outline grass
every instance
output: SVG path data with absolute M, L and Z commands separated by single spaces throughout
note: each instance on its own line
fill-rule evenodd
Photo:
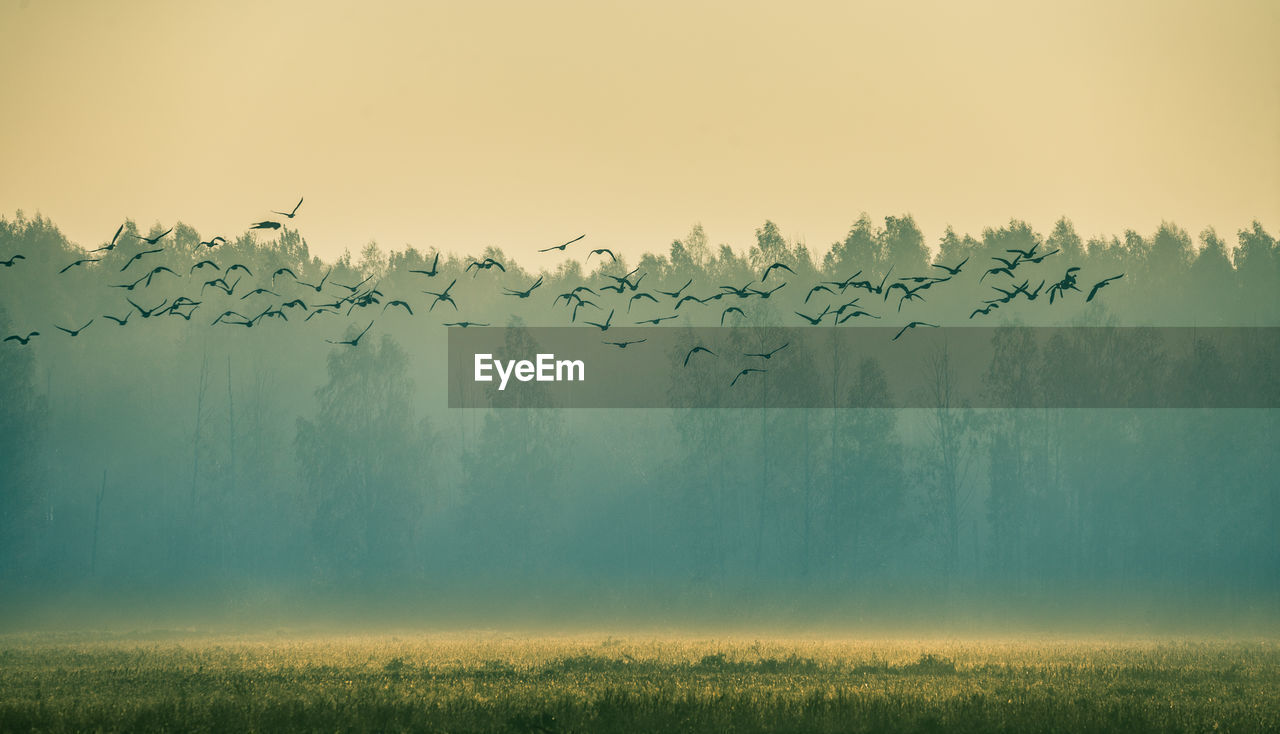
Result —
M 0 731 L 340 731 L 539 732 L 1129 732 L 1280 731 L 1280 645 L 1271 641 L 886 641 L 701 639 L 689 638 L 511 637 L 491 634 L 289 638 L 0 636 Z

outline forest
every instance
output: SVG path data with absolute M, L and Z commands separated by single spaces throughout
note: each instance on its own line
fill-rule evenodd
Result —
M 1064 218 L 1045 234 L 1016 219 L 973 236 L 950 230 L 930 242 L 909 215 L 856 219 L 843 240 L 815 250 L 765 221 L 753 242 L 716 244 L 701 227 L 638 259 L 589 251 L 609 245 L 586 239 L 518 263 L 497 247 L 474 253 L 365 246 L 328 263 L 310 252 L 304 222 L 213 241 L 187 224 L 109 227 L 99 243 L 70 243 L 49 219 L 18 213 L 0 225 L 0 334 L 33 337 L 0 345 L 0 620 L 11 625 L 108 613 L 265 619 L 354 609 L 422 623 L 576 620 L 643 623 L 785 621 L 834 626 L 1061 624 L 1255 629 L 1273 624 L 1280 595 L 1278 424 L 1275 409 L 976 409 L 945 400 L 928 409 L 746 409 L 598 410 L 528 406 L 522 411 L 447 408 L 445 323 L 578 326 L 612 312 L 620 325 L 673 315 L 652 329 L 719 326 L 733 304 L 730 326 L 803 326 L 797 318 L 840 307 L 844 289 L 810 292 L 815 284 L 945 275 L 966 262 L 954 281 L 911 303 L 867 290 L 859 304 L 872 318 L 828 319 L 814 328 L 901 327 L 913 318 L 944 326 L 1280 326 L 1280 243 L 1257 221 L 1229 236 L 1162 223 L 1153 233 L 1085 238 Z M 993 391 L 1050 391 L 1062 355 L 1045 353 L 988 371 Z M 848 390 L 872 396 L 885 390 L 886 376 L 872 361 L 837 364 Z M 627 280 L 627 285 L 577 314 L 562 293 Z M 1027 293 L 1057 282 L 1076 267 L 1083 290 L 1032 300 Z M 1215 384 L 1188 379 L 1184 403 L 1211 405 Z M 984 275 L 996 259 L 1031 252 L 1017 274 Z M 1016 291 L 1000 308 L 974 316 L 994 286 Z M 1274 354 L 1263 353 L 1249 379 L 1276 382 Z M 757 295 L 712 301 L 722 284 Z M 1088 301 L 1089 285 L 1122 274 Z M 1208 345 L 1195 356 L 1208 364 L 1222 358 Z M 671 389 L 708 390 L 702 377 Z M 679 292 L 698 297 L 674 309 Z M 469 267 L 491 257 L 501 268 Z

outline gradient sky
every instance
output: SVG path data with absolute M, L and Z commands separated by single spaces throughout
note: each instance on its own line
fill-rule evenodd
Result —
M 306 195 L 298 224 L 315 252 L 327 258 L 377 239 L 382 246 L 474 251 L 491 243 L 521 257 L 586 232 L 588 243 L 633 253 L 662 249 L 700 221 L 714 242 L 746 247 L 765 218 L 820 252 L 842 236 L 857 216 L 914 213 L 932 245 L 947 224 L 974 233 L 1017 216 L 1044 230 L 1065 213 L 1084 235 L 1154 230 L 1166 218 L 1195 233 L 1209 225 L 1228 236 L 1258 217 L 1272 232 L 1280 222 L 1280 4 L 1272 0 L 1081 2 L 591 2 L 223 2 L 0 0 L 0 214 L 43 212 L 83 246 L 101 242 L 128 216 L 144 227 L 181 219 L 208 235 L 233 233 Z

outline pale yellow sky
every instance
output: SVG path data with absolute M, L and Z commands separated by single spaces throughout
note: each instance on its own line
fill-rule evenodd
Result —
M 1280 2 L 1094 1 L 650 2 L 224 2 L 0 0 L 0 213 L 42 211 L 82 245 L 106 239 L 125 216 L 144 226 L 181 219 L 208 235 L 233 233 L 306 195 L 298 222 L 314 251 L 327 258 L 369 242 L 470 252 L 494 243 L 530 262 L 532 250 L 588 233 L 587 243 L 634 252 L 660 250 L 701 221 L 714 241 L 745 247 L 766 217 L 819 252 L 841 237 L 858 214 L 915 214 L 932 245 L 947 224 L 971 233 L 1018 216 L 1044 230 L 1066 213 L 1084 235 L 1153 230 L 1165 218 L 1195 233 L 1211 224 L 1226 236 L 1258 217 L 1273 231 L 1280 223 Z

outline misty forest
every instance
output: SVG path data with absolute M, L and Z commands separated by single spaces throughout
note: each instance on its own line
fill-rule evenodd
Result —
M 813 250 L 766 221 L 753 241 L 716 245 L 702 227 L 634 261 L 587 237 L 515 260 L 499 249 L 455 254 L 446 247 L 387 251 L 372 243 L 329 263 L 308 251 L 304 205 L 279 225 L 222 239 L 180 223 L 143 229 L 112 221 L 100 242 L 71 243 L 48 218 L 20 214 L 0 220 L 1 317 L 0 361 L 0 615 L 9 622 L 99 620 L 108 614 L 267 620 L 349 608 L 426 624 L 569 620 L 643 623 L 797 621 L 817 625 L 1027 625 L 1262 629 L 1274 624 L 1280 598 L 1279 416 L 1272 409 L 973 409 L 940 401 L 936 409 L 483 410 L 446 408 L 447 323 L 538 326 L 657 320 L 660 326 L 812 326 L 1032 325 L 1280 326 L 1280 243 L 1256 221 L 1233 235 L 1191 234 L 1168 222 L 1152 232 L 1084 239 L 1065 218 L 1045 234 L 1017 220 L 970 237 L 950 230 L 930 241 L 910 216 L 856 219 L 843 241 Z M 1053 354 L 990 370 L 992 390 L 1047 390 Z M 840 369 L 848 389 L 875 395 L 886 379 L 874 363 L 850 358 Z M 726 380 L 694 371 L 680 389 L 727 389 Z M 1188 405 L 1216 386 L 1186 383 Z M 1196 359 L 1220 359 L 1209 346 Z

